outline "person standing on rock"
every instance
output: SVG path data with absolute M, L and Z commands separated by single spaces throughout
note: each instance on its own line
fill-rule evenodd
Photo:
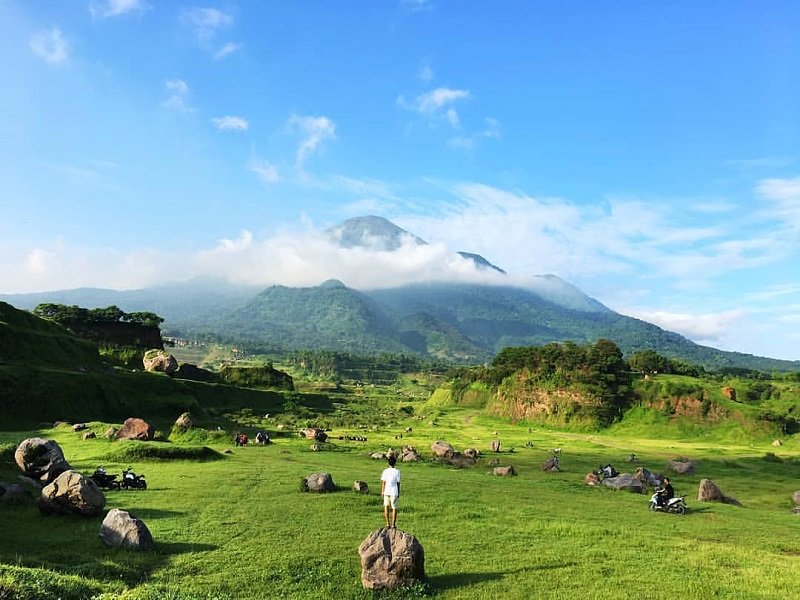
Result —
M 381 479 L 381 492 L 384 503 L 384 512 L 386 527 L 396 528 L 397 515 L 397 500 L 400 494 L 400 471 L 395 467 L 396 463 L 396 456 L 393 454 L 389 454 L 388 461 L 389 466 L 382 472 Z M 390 523 L 389 511 L 390 507 L 392 511 Z

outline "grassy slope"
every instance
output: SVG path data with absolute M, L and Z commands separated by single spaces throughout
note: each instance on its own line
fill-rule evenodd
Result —
M 377 479 L 384 464 L 366 458 L 369 451 L 400 443 L 394 436 L 408 425 L 415 430 L 402 439 L 426 453 L 433 439 L 446 439 L 458 447 L 475 446 L 485 451 L 497 431 L 506 451 L 497 457 L 518 467 L 519 477 L 506 479 L 487 476 L 489 455 L 477 469 L 457 470 L 430 463 L 402 465 L 403 481 L 399 526 L 417 536 L 425 548 L 430 590 L 442 598 L 609 598 L 632 594 L 659 597 L 785 598 L 793 595 L 800 572 L 800 520 L 790 514 L 790 495 L 797 487 L 799 446 L 792 440 L 780 448 L 675 439 L 658 441 L 644 436 L 562 433 L 511 425 L 471 409 L 451 409 L 438 415 L 436 427 L 414 418 L 369 434 L 367 444 L 335 442 L 337 451 L 311 453 L 307 442 L 293 437 L 278 438 L 273 446 L 246 448 L 215 462 L 141 462 L 133 466 L 146 474 L 152 488 L 145 492 L 109 492 L 107 505 L 130 510 L 145 520 L 159 544 L 155 553 L 134 554 L 103 548 L 97 537 L 100 519 L 44 518 L 32 507 L 0 509 L 0 564 L 47 568 L 47 576 L 0 565 L 0 583 L 14 576 L 58 584 L 58 595 L 41 593 L 37 597 L 79 598 L 100 589 L 129 598 L 221 598 L 308 597 L 373 598 L 360 588 L 357 546 L 382 521 Z M 624 468 L 623 458 L 633 450 L 648 467 L 660 471 L 668 459 L 685 454 L 700 461 L 696 476 L 675 476 L 676 491 L 690 495 L 690 514 L 684 518 L 647 512 L 647 497 L 583 487 L 583 475 L 603 461 Z M 81 442 L 69 429 L 0 434 L 0 444 L 34 434 L 57 438 L 73 464 L 88 472 L 101 462 L 117 473 L 125 464 L 105 461 L 114 444 L 101 440 Z M 700 505 L 693 498 L 701 477 L 710 477 L 746 506 Z M 300 477 L 321 470 L 329 471 L 343 491 L 321 496 L 298 493 Z M 554 445 L 563 448 L 562 473 L 544 474 L 537 467 Z M 348 490 L 354 479 L 368 480 L 373 492 L 363 497 Z M 762 456 L 774 450 L 784 458 L 782 462 L 765 461 Z M 11 471 L 3 464 L 0 479 L 8 480 Z

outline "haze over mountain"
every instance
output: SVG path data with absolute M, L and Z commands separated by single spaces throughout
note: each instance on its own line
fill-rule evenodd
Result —
M 615 313 L 571 284 L 551 274 L 515 279 L 480 255 L 463 251 L 442 255 L 442 262 L 457 266 L 452 282 L 436 278 L 428 279 L 429 270 L 421 272 L 417 282 L 396 286 L 356 289 L 334 278 L 315 286 L 270 286 L 265 289 L 208 279 L 129 291 L 82 289 L 44 293 L 1 296 L 14 305 L 28 309 L 44 301 L 93 307 L 114 304 L 127 311 L 144 310 L 156 312 L 165 318 L 164 331 L 182 336 L 212 335 L 224 341 L 249 344 L 266 350 L 333 349 L 361 353 L 384 352 L 414 353 L 434 358 L 472 363 L 486 361 L 505 346 L 539 345 L 554 341 L 593 342 L 602 337 L 614 340 L 626 353 L 648 349 L 711 367 L 730 366 L 769 369 L 800 369 L 800 363 L 726 352 L 698 345 L 683 337 L 646 322 Z M 355 253 L 364 266 L 373 258 L 375 270 L 387 263 L 387 254 L 395 264 L 415 248 L 428 248 L 427 242 L 380 217 L 352 218 L 326 232 L 341 251 Z

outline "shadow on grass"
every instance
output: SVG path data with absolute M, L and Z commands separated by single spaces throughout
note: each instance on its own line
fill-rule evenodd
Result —
M 161 554 L 174 555 L 195 552 L 202 552 L 215 550 L 219 548 L 219 546 L 205 543 L 181 542 L 156 542 L 156 550 Z
M 152 518 L 156 519 L 161 518 L 165 518 L 184 515 L 185 512 L 161 509 L 149 508 L 136 508 L 131 511 L 139 518 L 145 520 Z
M 570 562 L 548 565 L 542 565 L 525 569 L 521 569 L 497 572 L 475 573 L 462 573 L 432 576 L 428 577 L 427 583 L 430 588 L 435 591 L 443 591 L 466 587 L 484 582 L 499 580 L 514 574 L 532 570 L 543 569 L 555 569 L 576 566 L 577 562 Z

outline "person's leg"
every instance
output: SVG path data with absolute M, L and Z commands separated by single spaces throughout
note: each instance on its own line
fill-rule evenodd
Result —
M 388 498 L 384 496 L 384 512 L 385 522 L 387 529 L 390 525 L 389 516 L 389 505 Z
M 392 510 L 392 528 L 394 528 L 396 527 L 397 515 L 397 510 L 398 509 L 394 508 Z

